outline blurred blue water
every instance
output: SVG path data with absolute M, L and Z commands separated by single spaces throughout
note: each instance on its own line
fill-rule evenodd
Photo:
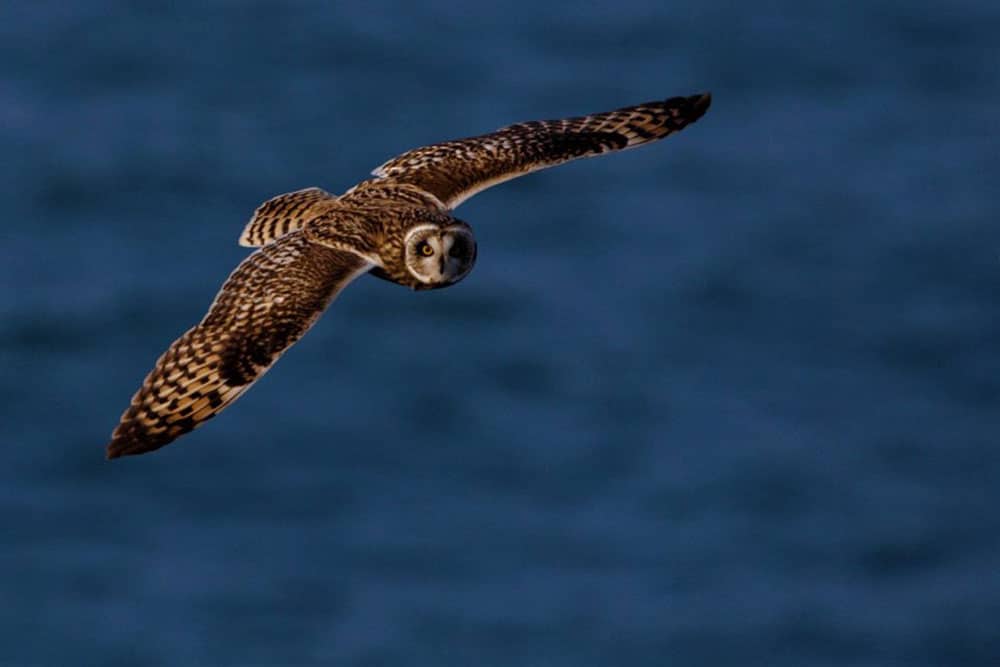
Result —
M 172 3 L 142 10 L 126 2 L 18 3 L 0 8 L 0 279 L 0 662 L 13 664 L 1000 665 L 1000 395 L 999 6 L 984 0 L 952 3 L 878 1 L 848 7 L 777 3 L 636 2 L 565 10 L 536 3 L 473 8 L 464 3 L 347 6 L 333 3 Z M 200 318 L 222 280 L 247 251 L 234 243 L 251 210 L 270 195 L 311 185 L 341 192 L 387 158 L 414 145 L 481 132 L 516 121 L 590 112 L 707 88 L 714 106 L 699 124 L 657 146 L 543 172 L 481 194 L 459 212 L 475 226 L 481 254 L 473 275 L 454 288 L 419 295 L 378 280 L 358 280 L 279 366 L 218 419 L 155 455 L 105 463 L 102 446 L 133 391 L 167 343 Z

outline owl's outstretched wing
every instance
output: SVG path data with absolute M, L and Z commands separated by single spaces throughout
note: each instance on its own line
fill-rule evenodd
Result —
M 108 458 L 139 454 L 160 448 L 214 416 L 248 389 L 281 355 L 309 329 L 332 300 L 353 279 L 373 267 L 371 262 L 353 253 L 310 242 L 299 232 L 292 232 L 262 248 L 242 262 L 224 284 L 204 319 L 174 342 L 160 358 L 123 415 L 106 450 Z
M 631 148 L 664 138 L 694 122 L 706 113 L 711 101 L 710 93 L 678 97 L 575 118 L 518 123 L 484 135 L 440 143 L 411 150 L 383 164 L 372 172 L 376 179 L 358 185 L 359 194 L 368 188 L 376 189 L 380 186 L 379 179 L 384 179 L 386 187 L 398 183 L 415 186 L 436 198 L 445 209 L 453 209 L 473 195 L 491 186 L 528 173 L 575 159 Z

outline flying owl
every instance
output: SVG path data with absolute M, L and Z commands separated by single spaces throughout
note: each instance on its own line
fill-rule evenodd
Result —
M 471 226 L 451 213 L 459 204 L 480 191 L 510 179 L 572 160 L 631 148 L 665 138 L 699 119 L 710 108 L 710 93 L 653 102 L 575 118 L 517 123 L 483 135 L 411 149 L 376 168 L 370 177 L 338 197 L 315 187 L 273 197 L 257 209 L 239 239 L 241 245 L 258 248 L 226 280 L 203 320 L 174 341 L 157 362 L 123 414 L 106 449 L 108 459 L 159 449 L 219 413 L 252 386 L 313 324 L 342 289 L 365 273 L 420 291 L 453 286 L 469 274 L 476 260 L 477 247 Z

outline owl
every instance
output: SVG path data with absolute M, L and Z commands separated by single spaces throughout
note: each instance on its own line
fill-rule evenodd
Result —
M 370 177 L 337 197 L 315 186 L 274 197 L 258 207 L 239 239 L 241 245 L 257 248 L 227 278 L 202 321 L 175 340 L 160 357 L 123 414 L 106 449 L 108 459 L 157 450 L 218 414 L 254 384 L 313 324 L 343 288 L 365 273 L 416 290 L 440 289 L 458 283 L 470 273 L 477 258 L 477 244 L 471 227 L 452 213 L 463 201 L 486 188 L 531 172 L 572 160 L 636 147 L 664 138 L 701 118 L 712 101 L 708 93 L 635 105 L 612 111 L 559 120 L 522 122 L 487 134 L 425 146 L 405 152 L 376 168 Z

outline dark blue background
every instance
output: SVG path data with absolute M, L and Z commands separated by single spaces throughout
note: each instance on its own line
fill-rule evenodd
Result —
M 692 2 L 551 5 L 271 3 L 162 3 L 141 11 L 126 2 L 13 2 L 0 9 L 0 280 L 0 662 L 61 664 L 654 665 L 1000 665 L 1000 139 L 1000 4 L 987 2 L 753 3 Z M 661 144 L 536 174 L 483 193 L 458 211 L 476 228 L 481 257 L 471 277 L 451 289 L 419 294 L 367 277 L 352 285 L 309 335 L 238 403 L 196 433 L 153 455 L 105 463 L 102 448 L 127 401 L 166 344 L 201 317 L 221 282 L 246 253 L 235 241 L 255 205 L 275 194 L 316 184 L 340 193 L 388 157 L 417 145 L 486 131 L 515 121 L 580 114 L 701 90 L 714 92 L 714 106 L 698 124 Z

